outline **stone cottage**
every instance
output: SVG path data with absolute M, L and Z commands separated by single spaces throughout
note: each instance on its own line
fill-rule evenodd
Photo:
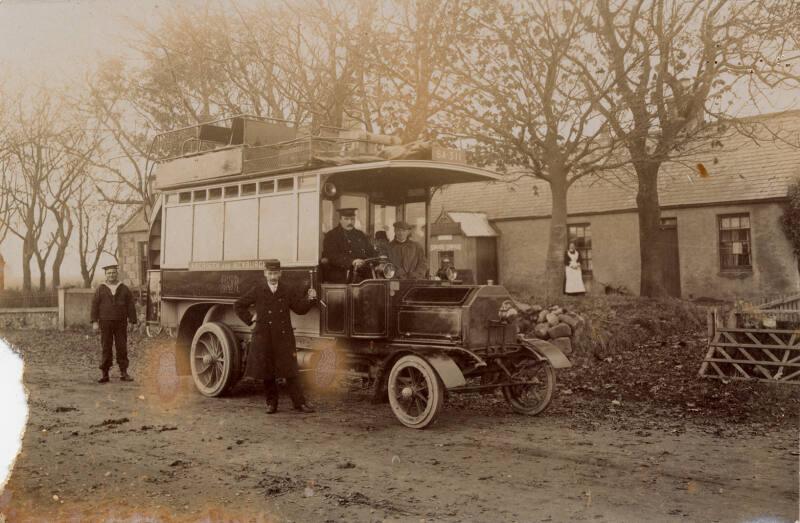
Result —
M 676 297 L 727 299 L 752 297 L 800 291 L 798 262 L 780 224 L 789 185 L 800 176 L 800 111 L 786 111 L 738 121 L 746 133 L 728 131 L 708 138 L 717 142 L 676 162 L 662 165 L 659 184 L 662 228 L 660 239 L 664 248 L 663 266 L 667 291 Z M 640 282 L 640 260 L 635 178 L 631 171 L 621 170 L 596 178 L 582 178 L 568 192 L 568 240 L 575 241 L 582 254 L 584 276 L 590 294 L 622 288 L 637 294 Z M 513 183 L 466 184 L 449 187 L 433 199 L 431 213 L 434 217 L 442 212 L 465 211 L 485 213 L 499 234 L 497 239 L 499 279 L 511 291 L 532 295 L 543 284 L 551 205 L 548 183 L 528 177 Z

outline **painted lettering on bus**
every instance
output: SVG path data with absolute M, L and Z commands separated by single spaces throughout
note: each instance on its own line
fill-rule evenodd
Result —
M 226 294 L 239 294 L 239 275 L 231 275 L 225 274 L 221 275 L 220 284 L 220 289 L 221 293 Z

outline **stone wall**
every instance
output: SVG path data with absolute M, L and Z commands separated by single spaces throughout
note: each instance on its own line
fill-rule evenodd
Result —
M 118 259 L 120 267 L 120 281 L 124 282 L 133 290 L 143 286 L 146 282 L 140 280 L 140 269 L 142 261 L 142 257 L 138 247 L 139 242 L 145 242 L 149 239 L 147 231 L 133 231 L 131 232 L 120 232 L 118 235 Z
M 29 329 L 44 330 L 55 329 L 57 326 L 58 313 L 59 309 L 55 308 L 16 308 L 0 309 L 0 330 Z
M 95 289 L 75 288 L 64 287 L 59 289 L 59 317 L 58 328 L 62 330 L 73 327 L 88 327 L 90 324 L 91 308 L 91 304 Z

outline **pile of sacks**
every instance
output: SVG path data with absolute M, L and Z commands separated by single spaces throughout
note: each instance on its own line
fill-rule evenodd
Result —
M 568 356 L 573 350 L 573 342 L 587 322 L 580 315 L 557 304 L 546 309 L 539 305 L 533 305 L 520 311 L 518 325 L 521 333 L 548 341 L 557 346 Z

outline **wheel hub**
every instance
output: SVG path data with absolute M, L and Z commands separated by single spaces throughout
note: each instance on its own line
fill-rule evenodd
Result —
M 209 354 L 205 354 L 203 357 L 203 364 L 206 365 L 210 365 L 214 360 L 213 356 Z
M 410 387 L 404 387 L 401 392 L 401 394 L 404 399 L 408 399 L 412 397 L 413 393 L 413 389 Z

